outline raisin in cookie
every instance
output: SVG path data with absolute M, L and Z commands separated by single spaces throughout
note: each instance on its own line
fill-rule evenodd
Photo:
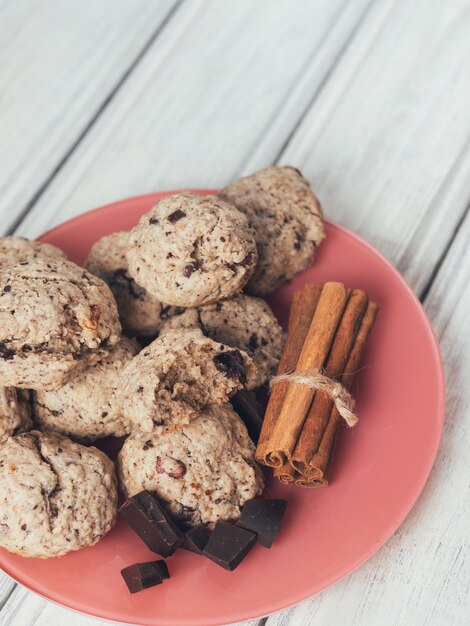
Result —
M 51 389 L 65 383 L 72 375 L 106 355 L 106 350 L 119 340 L 121 328 L 115 301 L 109 288 L 103 281 L 71 262 L 58 259 L 38 259 L 30 262 L 26 261 L 0 270 L 0 385 L 36 389 Z
M 140 352 L 123 370 L 120 398 L 123 415 L 131 422 L 134 428 L 149 432 L 156 428 L 161 431 L 169 430 L 180 427 L 196 417 L 202 406 L 211 403 L 223 403 L 256 376 L 256 368 L 248 355 L 240 350 L 231 348 L 204 336 L 199 329 L 179 329 L 166 331 Z
M 26 390 L 20 390 L 10 387 L 0 387 L 0 443 L 4 442 L 11 436 L 23 431 L 30 429 L 32 426 L 30 417 L 29 398 L 29 392 Z
M 227 405 L 211 405 L 206 407 L 198 417 L 180 430 L 162 435 L 148 434 L 136 431 L 126 441 L 119 455 L 117 463 L 119 480 L 124 492 L 130 497 L 143 490 L 155 491 L 168 505 L 170 512 L 180 521 L 189 525 L 213 524 L 218 520 L 235 520 L 240 516 L 241 508 L 246 501 L 262 493 L 264 484 L 262 472 L 254 460 L 254 446 L 249 437 L 245 426 L 236 413 Z
M 163 320 L 169 317 L 173 307 L 163 304 L 136 283 L 129 273 L 126 255 L 129 232 L 116 232 L 98 240 L 93 247 L 85 263 L 86 269 L 106 282 L 111 289 L 116 300 L 124 333 L 133 336 L 150 337 L 157 335 Z
M 253 272 L 257 261 L 257 254 L 254 232 L 249 226 L 246 217 L 232 206 L 213 196 L 201 196 L 191 193 L 183 193 L 163 198 L 149 213 L 144 216 L 130 234 L 127 255 L 130 273 L 136 281 L 150 293 L 164 302 L 182 307 L 193 307 L 227 298 L 241 291 Z
M 266 302 L 258 298 L 240 294 L 234 298 L 192 309 L 186 309 L 182 314 L 169 318 L 162 329 L 189 327 L 199 327 L 206 336 L 232 347 L 238 348 L 246 352 L 252 359 L 258 370 L 257 376 L 246 385 L 249 390 L 260 386 L 276 372 L 283 346 L 283 337 L 282 330 L 274 315 Z
M 34 431 L 12 437 L 0 447 L 0 546 L 20 556 L 46 558 L 61 556 L 71 551 L 95 544 L 112 528 L 116 520 L 117 504 L 116 478 L 113 463 L 104 453 L 93 447 L 85 447 L 55 433 L 43 433 Z
M 33 390 L 31 402 L 33 417 L 36 426 L 43 430 L 54 431 L 83 440 L 93 440 L 108 436 L 123 436 L 130 431 L 122 415 L 117 398 L 123 368 L 139 351 L 137 343 L 130 339 L 123 337 L 119 343 L 115 345 L 103 359 L 80 373 L 70 381 L 56 390 Z
M 0 268 L 26 261 L 32 261 L 39 258 L 45 258 L 65 259 L 66 257 L 63 251 L 56 247 L 50 244 L 29 240 L 25 238 L 17 236 L 0 237 Z
M 256 269 L 246 288 L 249 293 L 256 295 L 266 295 L 281 286 L 297 273 L 306 269 L 313 260 L 316 248 L 324 237 L 323 217 L 321 205 L 313 193 L 309 183 L 298 170 L 291 167 L 269 167 L 254 174 L 240 179 L 220 191 L 220 197 L 235 206 L 247 216 L 250 224 L 255 229 L 259 259 Z

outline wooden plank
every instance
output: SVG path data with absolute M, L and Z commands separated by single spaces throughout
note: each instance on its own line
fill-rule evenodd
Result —
M 4 573 L 0 571 L 0 611 L 13 591 L 16 585 L 16 583 Z M 1 621 L 1 612 L 0 614 L 0 623 Z
M 42 2 L 24 0 L 3 2 L 0 7 L 0 232 L 5 233 L 35 196 L 40 188 L 79 138 L 84 129 L 110 96 L 175 5 L 177 0 L 124 0 L 118 3 L 112 0 L 88 3 L 86 10 L 81 0 L 49 0 Z
M 470 370 L 470 336 L 467 330 L 470 313 L 470 294 L 468 290 L 470 271 L 470 214 L 468 214 L 435 280 L 425 304 L 439 339 L 446 368 L 447 386 L 447 416 L 442 440 L 435 465 L 419 501 L 400 528 L 384 547 L 356 572 L 309 600 L 269 618 L 267 626 L 312 626 L 339 623 L 349 626 L 381 626 L 438 625 L 466 626 L 470 613 L 470 598 L 468 592 L 470 565 L 468 557 L 468 520 L 470 516 L 470 497 L 468 486 L 470 463 L 468 444 L 470 437 L 470 398 L 468 394 L 468 374 Z
M 90 617 L 80 613 L 69 610 L 52 602 L 49 602 L 19 586 L 18 585 L 0 613 L 0 626 L 25 626 L 34 624 L 34 626 L 55 626 L 65 624 L 68 626 L 109 626 L 114 623 Z M 243 626 L 261 626 L 259 619 L 243 623 Z
M 233 178 L 253 151 L 269 136 L 267 161 L 275 156 L 296 122 L 300 111 L 306 107 L 344 47 L 344 42 L 355 29 L 371 0 L 297 0 L 294 11 L 290 0 L 241 0 L 232 6 L 229 18 L 224 3 L 211 1 L 186 3 L 178 12 L 178 19 L 171 22 L 109 106 L 106 115 L 97 122 L 36 204 L 17 232 L 34 237 L 54 224 L 100 204 L 131 195 L 159 189 L 192 186 L 218 186 Z M 278 124 L 275 135 L 270 135 L 268 130 L 273 122 Z M 309 81 L 298 86 L 308 67 Z
M 443 250 L 451 238 L 469 200 L 468 180 L 470 175 L 469 143 L 470 139 L 470 74 L 462 60 L 470 56 L 470 14 L 468 2 L 447 2 L 443 0 L 419 0 L 415 2 L 386 0 L 375 5 L 362 24 L 352 44 L 282 153 L 280 162 L 296 164 L 308 175 L 324 204 L 327 214 L 359 233 L 374 244 L 401 269 L 418 294 L 424 289 Z

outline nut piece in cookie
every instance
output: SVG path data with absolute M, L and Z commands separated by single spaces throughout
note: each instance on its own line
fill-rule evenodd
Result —
M 33 261 L 39 258 L 66 259 L 65 253 L 57 247 L 50 244 L 31 240 L 17 236 L 8 236 L 6 237 L 0 237 L 0 269 L 10 265 L 15 265 L 18 263 L 26 261 Z
M 167 320 L 163 326 L 163 330 L 180 328 L 199 327 L 204 334 L 214 340 L 244 351 L 252 358 L 258 372 L 256 376 L 246 384 L 247 389 L 251 389 L 261 386 L 276 372 L 283 346 L 283 336 L 282 329 L 267 303 L 258 298 L 240 294 L 234 298 L 192 309 L 187 309 L 180 315 L 175 315 Z
M 123 370 L 120 398 L 123 416 L 131 422 L 133 427 L 148 432 L 156 428 L 161 431 L 180 427 L 196 417 L 204 405 L 211 403 L 223 403 L 256 376 L 256 369 L 250 357 L 246 353 L 214 341 L 203 335 L 199 329 L 181 329 L 166 331 L 140 352 Z
M 0 546 L 20 556 L 46 558 L 61 556 L 71 551 L 95 544 L 114 526 L 117 510 L 117 492 L 114 465 L 104 453 L 93 447 L 84 447 L 56 433 L 43 433 L 33 431 L 12 437 L 0 447 Z
M 121 328 L 115 301 L 109 288 L 103 281 L 71 262 L 59 259 L 38 259 L 30 262 L 26 261 L 0 270 L 0 385 L 36 389 L 53 389 L 63 384 L 74 374 L 106 355 L 106 351 L 119 340 Z
M 4 442 L 11 436 L 30 429 L 32 425 L 30 417 L 29 398 L 29 392 L 26 390 L 18 390 L 12 387 L 0 387 L 0 444 Z
M 40 390 L 32 391 L 31 406 L 35 425 L 42 430 L 55 431 L 76 438 L 89 441 L 109 436 L 123 436 L 129 432 L 129 426 L 123 418 L 117 397 L 121 382 L 121 375 L 124 367 L 139 351 L 139 345 L 133 340 L 123 337 L 100 362 L 90 366 L 60 388 L 53 390 Z
M 125 333 L 131 336 L 148 337 L 156 336 L 163 321 L 171 315 L 172 307 L 164 305 L 155 297 L 149 294 L 144 288 L 139 286 L 129 274 L 126 255 L 129 232 L 117 232 L 99 239 L 93 246 L 85 263 L 86 269 L 106 282 L 109 286 L 116 300 L 123 329 Z
M 215 196 L 201 196 L 191 193 L 182 193 L 163 198 L 151 211 L 142 217 L 139 223 L 130 233 L 127 257 L 131 276 L 150 293 L 164 302 L 178 306 L 193 307 L 228 298 L 240 292 L 254 271 L 257 259 L 255 236 L 244 214 Z
M 254 446 L 242 421 L 229 405 L 211 405 L 204 408 L 197 418 L 181 429 L 163 434 L 149 434 L 136 431 L 127 439 L 119 455 L 117 465 L 120 484 L 128 497 L 145 490 L 154 491 L 166 503 L 172 516 L 183 525 L 213 524 L 219 520 L 238 520 L 244 502 L 262 493 L 264 484 L 262 472 L 254 460 Z
M 308 180 L 303 177 L 299 171 L 291 167 L 270 167 L 236 181 L 222 190 L 219 197 L 234 205 L 247 216 L 250 224 L 256 231 L 256 239 L 259 258 L 257 267 L 245 290 L 254 295 L 266 295 L 281 286 L 299 272 L 303 271 L 312 263 L 317 247 L 324 237 L 323 216 L 321 205 L 313 193 Z

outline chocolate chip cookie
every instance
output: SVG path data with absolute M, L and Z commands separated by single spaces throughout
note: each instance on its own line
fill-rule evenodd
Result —
M 30 417 L 29 398 L 29 392 L 26 390 L 20 390 L 10 387 L 0 387 L 0 443 L 4 442 L 11 436 L 31 428 L 32 426 Z
M 113 463 L 104 453 L 93 447 L 85 447 L 55 433 L 43 433 L 32 431 L 9 438 L 0 448 L 0 546 L 20 556 L 46 558 L 61 556 L 71 551 L 95 544 L 112 528 L 115 522 L 117 509 L 117 493 L 115 472 Z
M 239 179 L 219 192 L 222 199 L 234 205 L 247 216 L 250 224 L 255 230 L 259 259 L 256 269 L 245 290 L 254 295 L 266 295 L 281 286 L 299 272 L 304 270 L 312 263 L 317 247 L 324 237 L 323 216 L 321 205 L 313 193 L 309 183 L 294 167 L 269 167 L 249 176 Z
M 76 438 L 89 441 L 108 436 L 123 436 L 129 432 L 129 426 L 123 418 L 117 397 L 121 382 L 121 375 L 124 367 L 139 351 L 138 344 L 133 340 L 123 337 L 102 360 L 84 370 L 66 384 L 55 390 L 41 390 L 33 391 L 31 401 L 33 417 L 36 426 L 42 430 L 55 431 Z
M 65 253 L 57 247 L 47 243 L 43 243 L 36 241 L 29 240 L 23 237 L 15 236 L 8 236 L 6 237 L 0 237 L 0 269 L 6 266 L 16 264 L 25 261 L 32 261 L 39 258 L 45 258 L 66 259 Z
M 163 431 L 180 427 L 196 417 L 203 406 L 210 403 L 223 403 L 238 390 L 242 388 L 257 375 L 256 369 L 250 357 L 244 352 L 216 342 L 202 334 L 199 329 L 183 329 L 166 331 L 140 352 L 123 370 L 120 398 L 123 415 L 131 422 L 133 427 L 149 432 L 155 429 Z
M 283 338 L 282 329 L 268 305 L 261 299 L 241 294 L 234 298 L 192 309 L 186 309 L 182 314 L 171 316 L 163 326 L 163 330 L 180 328 L 199 327 L 204 334 L 214 340 L 245 351 L 253 360 L 258 372 L 256 377 L 249 381 L 246 387 L 252 389 L 262 385 L 272 375 L 276 372 L 283 346 Z
M 155 491 L 168 505 L 170 512 L 181 522 L 188 525 L 213 524 L 218 520 L 236 520 L 240 515 L 240 509 L 247 500 L 261 494 L 264 482 L 262 473 L 254 460 L 254 447 L 240 418 L 228 405 L 209 405 L 203 410 L 196 419 L 179 430 L 161 435 L 135 432 L 127 439 L 119 455 L 117 465 L 120 484 L 128 497 L 144 490 Z
M 65 383 L 74 374 L 106 355 L 107 350 L 119 340 L 121 328 L 115 301 L 110 289 L 103 281 L 71 262 L 59 259 L 38 259 L 0 269 L 0 385 L 37 389 L 52 389 Z
M 129 272 L 136 282 L 161 301 L 178 306 L 193 307 L 228 298 L 240 292 L 254 271 L 257 259 L 257 254 L 254 234 L 244 214 L 215 196 L 201 196 L 191 193 L 182 193 L 163 198 L 151 211 L 144 215 L 137 226 L 131 231 L 127 254 Z
M 151 337 L 157 335 L 163 321 L 170 316 L 174 307 L 162 304 L 157 298 L 151 295 L 142 287 L 137 284 L 128 272 L 128 265 L 126 255 L 129 232 L 116 232 L 98 240 L 92 248 L 85 264 L 86 269 L 106 282 L 111 289 L 116 300 L 123 330 L 129 336 Z

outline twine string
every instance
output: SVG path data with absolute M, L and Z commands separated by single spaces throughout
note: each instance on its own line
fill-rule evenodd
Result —
M 355 401 L 349 392 L 342 386 L 340 382 L 332 380 L 323 374 L 319 370 L 308 375 L 296 373 L 287 373 L 274 376 L 270 381 L 270 387 L 281 382 L 291 382 L 302 385 L 305 385 L 316 391 L 323 391 L 332 399 L 340 415 L 349 427 L 355 426 L 359 420 L 354 413 Z

